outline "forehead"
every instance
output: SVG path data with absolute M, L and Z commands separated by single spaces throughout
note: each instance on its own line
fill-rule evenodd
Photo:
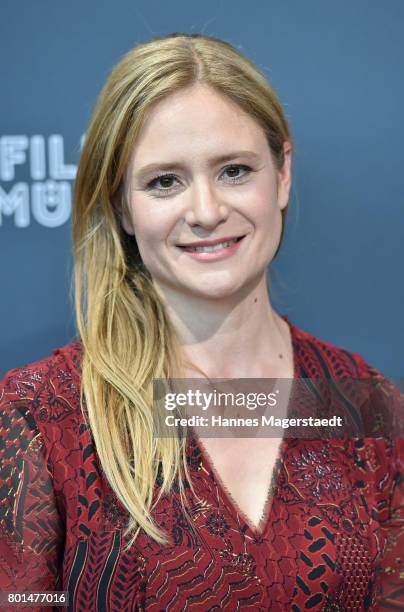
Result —
M 198 84 L 174 93 L 154 105 L 149 111 L 134 147 L 132 160 L 133 164 L 151 162 L 156 156 L 160 158 L 175 154 L 193 158 L 223 152 L 229 147 L 236 150 L 245 149 L 255 150 L 268 147 L 265 134 L 259 123 L 233 101 L 209 86 Z

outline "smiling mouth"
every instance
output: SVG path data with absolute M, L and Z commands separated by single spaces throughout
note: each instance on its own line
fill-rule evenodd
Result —
M 192 252 L 212 252 L 220 250 L 229 247 L 229 246 L 238 242 L 242 240 L 245 236 L 240 236 L 240 237 L 228 240 L 214 244 L 197 246 L 178 245 L 178 247 L 185 251 Z

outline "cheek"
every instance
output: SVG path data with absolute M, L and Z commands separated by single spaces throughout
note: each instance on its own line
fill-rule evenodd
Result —
M 277 198 L 276 187 L 273 182 L 267 179 L 263 179 L 255 185 L 254 190 L 249 199 L 249 205 L 250 213 L 255 220 L 258 226 L 260 226 L 274 220 L 279 212 L 277 204 Z
M 130 206 L 132 223 L 138 243 L 147 246 L 148 243 L 153 244 L 164 239 L 168 235 L 171 225 L 171 219 L 170 210 L 167 202 L 153 201 L 149 198 L 141 197 L 133 197 Z

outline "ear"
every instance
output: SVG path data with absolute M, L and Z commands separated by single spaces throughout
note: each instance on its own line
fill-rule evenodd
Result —
M 130 215 L 126 201 L 125 194 L 120 190 L 112 200 L 112 204 L 117 214 L 121 224 L 126 233 L 130 235 L 134 235 L 135 233 Z
M 135 233 L 130 215 L 125 205 L 122 205 L 121 210 L 120 219 L 121 217 L 121 224 L 126 233 L 130 235 L 134 235 Z
M 278 172 L 278 207 L 282 210 L 288 205 L 289 198 L 292 174 L 291 176 L 292 154 L 292 144 L 288 141 L 284 141 L 284 162 L 282 168 L 276 172 Z

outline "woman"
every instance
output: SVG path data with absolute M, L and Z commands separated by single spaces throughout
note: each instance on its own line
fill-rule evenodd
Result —
M 180 34 L 152 40 L 130 51 L 112 72 L 98 100 L 87 134 L 76 181 L 73 222 L 76 310 L 80 341 L 56 350 L 51 357 L 7 374 L 0 393 L 3 421 L 2 591 L 68 591 L 71 610 L 205 610 L 209 609 L 340 610 L 376 609 L 376 599 L 391 597 L 382 583 L 398 584 L 397 560 L 386 573 L 385 548 L 392 550 L 390 531 L 398 501 L 399 441 L 380 438 L 315 440 L 265 438 L 203 439 L 194 433 L 188 437 L 155 437 L 152 400 L 154 379 L 205 377 L 236 379 L 361 378 L 382 384 L 385 380 L 358 355 L 328 344 L 295 327 L 272 308 L 266 286 L 266 269 L 279 250 L 285 222 L 291 178 L 291 135 L 276 94 L 260 71 L 228 43 L 204 36 Z

